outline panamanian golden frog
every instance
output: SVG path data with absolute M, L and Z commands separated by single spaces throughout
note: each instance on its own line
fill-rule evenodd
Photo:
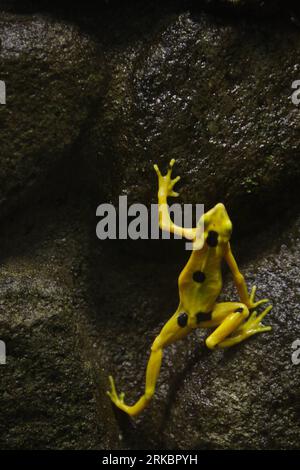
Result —
M 195 328 L 217 328 L 206 338 L 206 344 L 209 349 L 230 347 L 257 333 L 268 331 L 272 328 L 261 324 L 262 320 L 271 309 L 271 305 L 266 308 L 259 314 L 252 310 L 269 301 L 266 299 L 255 301 L 256 288 L 254 285 L 249 296 L 245 280 L 239 269 L 230 247 L 230 240 L 232 229 L 232 224 L 224 205 L 220 203 L 201 216 L 203 229 L 199 238 L 197 228 L 185 228 L 174 224 L 171 220 L 168 208 L 167 198 L 179 196 L 173 189 L 180 177 L 171 178 L 172 170 L 175 160 L 171 159 L 166 176 L 162 175 L 157 165 L 153 165 L 159 182 L 158 197 L 159 224 L 162 229 L 186 238 L 196 245 L 178 280 L 179 294 L 179 304 L 177 310 L 165 325 L 152 344 L 150 357 L 147 367 L 145 389 L 144 393 L 134 405 L 127 405 L 124 401 L 124 393 L 117 394 L 113 378 L 109 377 L 111 390 L 107 392 L 113 403 L 119 408 L 132 417 L 142 412 L 149 403 L 155 391 L 156 383 L 160 370 L 164 348 L 189 334 Z M 233 276 L 240 300 L 239 302 L 216 302 L 222 286 L 221 263 L 223 259 L 227 262 Z

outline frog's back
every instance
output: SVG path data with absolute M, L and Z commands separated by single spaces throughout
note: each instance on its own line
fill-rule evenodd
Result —
M 179 277 L 178 282 L 181 307 L 189 314 L 192 315 L 202 312 L 207 312 L 211 311 L 216 300 L 222 288 L 222 281 L 221 266 L 222 254 L 220 248 L 212 249 L 205 248 L 193 251 L 188 262 Z

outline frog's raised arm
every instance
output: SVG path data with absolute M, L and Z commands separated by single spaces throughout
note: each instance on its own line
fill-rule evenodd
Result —
M 176 183 L 180 180 L 180 175 L 173 179 L 171 179 L 172 169 L 176 160 L 172 159 L 169 164 L 168 173 L 164 176 L 162 175 L 157 165 L 155 163 L 154 168 L 158 177 L 159 188 L 158 191 L 159 221 L 159 225 L 162 230 L 168 231 L 182 237 L 186 238 L 190 240 L 195 240 L 197 231 L 197 228 L 187 228 L 181 227 L 173 223 L 170 217 L 168 204 L 166 199 L 169 197 L 177 197 L 179 194 L 173 190 Z

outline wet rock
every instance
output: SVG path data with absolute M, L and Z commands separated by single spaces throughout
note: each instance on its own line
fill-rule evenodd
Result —
M 45 206 L 25 214 L 17 222 L 1 231 L 0 302 L 0 339 L 6 343 L 7 358 L 6 365 L 1 365 L 0 398 L 0 449 L 87 449 L 118 448 L 119 433 L 113 419 L 111 408 L 99 393 L 105 386 L 101 382 L 100 367 L 96 363 L 92 344 L 85 337 L 85 318 L 88 314 L 87 298 L 82 296 L 78 274 L 86 262 L 89 238 L 79 211 L 62 206 L 54 198 L 45 218 Z M 75 222 L 78 218 L 82 222 L 81 226 Z
M 42 186 L 47 187 L 47 176 L 50 168 L 54 168 L 59 160 L 70 155 L 70 164 L 75 145 L 92 111 L 93 104 L 99 97 L 103 89 L 103 61 L 99 46 L 89 37 L 70 24 L 54 20 L 50 16 L 9 14 L 1 12 L 0 25 L 0 79 L 6 82 L 7 104 L 0 106 L 1 171 L 0 176 L 0 216 L 6 213 L 18 204 L 39 185 L 40 192 Z
M 89 365 L 80 356 L 80 351 L 75 332 L 74 313 L 68 293 L 50 279 L 42 279 L 26 267 L 25 272 L 14 273 L 16 266 L 9 266 L 1 272 L 1 338 L 6 342 L 7 352 L 7 364 L 1 367 L 1 417 L 5 423 L 1 426 L 1 435 L 0 444 L 2 449 L 63 448 L 78 448 L 78 438 L 84 448 L 94 448 L 97 441 L 97 423 L 96 408 Z
M 0 174 L 2 206 L 11 216 L 1 231 L 0 308 L 0 339 L 7 343 L 8 363 L 1 367 L 0 395 L 1 399 L 0 448 L 164 448 L 168 449 L 297 448 L 299 441 L 299 366 L 292 363 L 292 343 L 299 338 L 299 225 L 292 196 L 296 196 L 299 180 L 299 110 L 290 101 L 292 80 L 298 79 L 299 33 L 289 25 L 226 20 L 192 11 L 180 14 L 160 9 L 154 19 L 149 15 L 125 23 L 113 14 L 106 30 L 99 28 L 98 39 L 106 48 L 108 86 L 100 106 L 102 75 L 97 46 L 74 27 L 40 16 L 1 16 L 2 57 L 14 100 L 0 110 L 4 125 L 0 130 L 4 171 Z M 210 204 L 222 200 L 233 217 L 235 231 L 257 232 L 233 247 L 249 285 L 257 282 L 259 298 L 268 296 L 275 306 L 264 322 L 273 326 L 272 332 L 257 336 L 228 351 L 207 351 L 204 344 L 205 332 L 200 330 L 166 349 L 156 395 L 147 411 L 131 423 L 113 410 L 106 394 L 109 372 L 115 376 L 118 390 L 126 392 L 126 400 L 131 403 L 141 395 L 151 342 L 178 306 L 177 278 L 188 256 L 182 241 L 99 242 L 95 235 L 95 210 L 97 203 L 89 178 L 114 202 L 120 194 L 127 194 L 131 203 L 155 201 L 156 178 L 151 166 L 155 161 L 163 168 L 172 157 L 177 159 L 176 173 L 185 177 L 180 201 Z M 26 213 L 10 210 L 30 188 L 39 198 L 32 199 Z M 228 274 L 221 299 L 233 300 L 237 298 Z M 48 183 L 40 206 L 42 178 Z M 103 166 L 111 168 L 110 177 L 103 177 Z M 288 214 L 276 210 L 290 207 Z M 84 77 L 82 90 L 79 76 Z
M 300 220 L 295 224 L 287 225 L 283 234 L 279 227 L 266 231 L 254 239 L 245 241 L 244 246 L 234 247 L 242 271 L 250 287 L 254 284 L 258 285 L 257 298 L 269 297 L 274 309 L 264 318 L 264 323 L 273 327 L 272 331 L 255 336 L 228 350 L 208 351 L 204 343 L 207 332 L 198 330 L 185 339 L 166 348 L 156 394 L 149 408 L 135 420 L 133 426 L 123 422 L 119 413 L 119 424 L 128 446 L 146 448 L 188 449 L 289 449 L 298 447 L 300 431 L 299 422 L 299 406 L 300 366 L 292 363 L 293 343 L 300 338 L 299 315 L 299 252 Z M 152 342 L 162 326 L 170 317 L 177 307 L 177 296 L 176 279 L 185 262 L 178 257 L 165 262 L 151 262 L 143 263 L 139 260 L 109 253 L 108 260 L 110 271 L 101 278 L 98 307 L 98 352 L 106 363 L 106 369 L 114 374 L 118 390 L 125 392 L 127 403 L 133 404 L 143 391 L 145 370 Z M 238 299 L 229 272 L 221 300 L 231 300 Z M 276 242 L 270 244 L 270 237 L 275 235 Z M 102 267 L 106 267 L 105 258 L 101 261 Z M 247 251 L 249 257 L 240 256 Z
M 115 165 L 113 189 L 116 195 L 127 194 L 130 202 L 149 203 L 156 190 L 157 181 L 151 165 L 156 161 L 163 171 L 172 157 L 177 160 L 174 172 L 183 176 L 180 202 L 204 203 L 207 207 L 221 200 L 227 205 L 234 219 L 238 213 L 238 228 L 249 230 L 249 218 L 253 228 L 262 221 L 274 217 L 275 210 L 290 205 L 291 194 L 297 190 L 299 178 L 299 109 L 291 103 L 292 83 L 300 73 L 298 59 L 300 48 L 299 31 L 285 23 L 224 20 L 199 13 L 187 12 L 179 15 L 166 14 L 151 32 L 140 33 L 139 40 L 130 41 L 130 32 L 119 30 L 109 58 L 111 80 L 104 104 L 104 114 L 90 134 L 91 144 L 86 147 L 93 155 L 93 145 L 101 155 L 108 155 Z M 106 136 L 99 142 L 98 135 Z

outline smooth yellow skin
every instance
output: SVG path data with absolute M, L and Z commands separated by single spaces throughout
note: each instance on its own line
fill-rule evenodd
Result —
M 160 369 L 164 347 L 184 337 L 196 328 L 216 328 L 211 335 L 207 337 L 206 344 L 209 349 L 230 347 L 255 334 L 271 330 L 271 326 L 264 326 L 261 321 L 273 306 L 268 306 L 259 316 L 254 310 L 249 317 L 249 311 L 268 301 L 268 299 L 254 301 L 256 289 L 255 285 L 249 294 L 243 275 L 240 273 L 229 243 L 232 229 L 232 225 L 224 205 L 220 203 L 203 215 L 204 231 L 201 235 L 202 248 L 193 250 L 187 263 L 180 275 L 178 281 L 180 302 L 176 312 L 164 326 L 152 345 L 151 352 L 146 372 L 145 392 L 137 402 L 131 406 L 124 404 L 124 394 L 117 395 L 113 379 L 110 375 L 111 391 L 107 392 L 113 403 L 119 408 L 131 416 L 135 416 L 142 412 L 149 403 L 155 391 L 156 384 Z M 159 214 L 159 222 L 161 229 L 180 235 L 190 240 L 195 244 L 199 243 L 199 230 L 195 228 L 183 228 L 176 225 L 171 221 L 168 209 L 167 198 L 171 196 L 175 197 L 179 195 L 173 189 L 175 184 L 180 178 L 171 179 L 172 170 L 175 160 L 170 161 L 168 173 L 164 177 L 155 164 L 154 168 L 158 177 L 159 188 L 158 192 Z M 215 303 L 222 287 L 221 263 L 224 258 L 231 271 L 241 302 L 233 302 Z

